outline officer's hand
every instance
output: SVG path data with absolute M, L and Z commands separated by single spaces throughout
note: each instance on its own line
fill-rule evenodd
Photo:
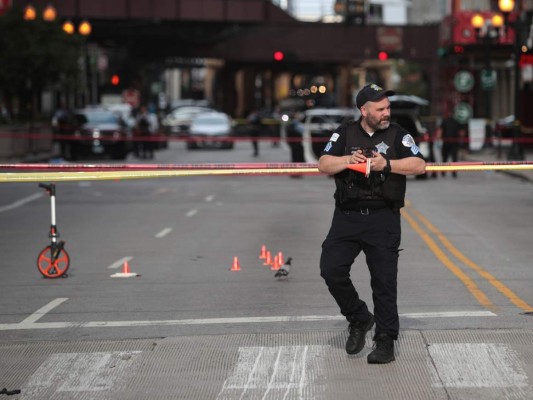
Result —
M 373 152 L 373 157 L 371 158 L 370 165 L 370 170 L 373 171 L 383 171 L 387 164 L 386 160 L 381 153 L 374 151 Z
M 354 164 L 365 162 L 366 162 L 367 158 L 360 149 L 353 152 L 352 153 L 349 160 L 349 163 Z

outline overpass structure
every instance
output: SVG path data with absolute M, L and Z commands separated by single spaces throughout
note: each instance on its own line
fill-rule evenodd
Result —
M 86 19 L 93 25 L 88 41 L 107 49 L 117 68 L 121 68 L 127 84 L 134 84 L 136 70 L 156 65 L 155 70 L 179 65 L 193 59 L 218 60 L 210 64 L 212 89 L 209 94 L 218 106 L 233 115 L 243 114 L 246 107 L 266 105 L 271 106 L 282 96 L 287 94 L 287 86 L 295 74 L 325 75 L 338 105 L 350 105 L 352 94 L 367 78 L 366 72 L 373 71 L 372 78 L 387 86 L 391 83 L 390 62 L 378 62 L 378 53 L 385 50 L 391 58 L 401 58 L 421 64 L 430 89 L 429 96 L 433 109 L 440 103 L 439 68 L 437 51 L 439 31 L 438 26 L 392 26 L 332 24 L 303 22 L 296 20 L 267 0 L 68 0 L 54 0 L 58 18 L 77 22 Z M 34 0 L 33 4 L 38 9 L 48 5 L 50 0 Z M 283 61 L 274 61 L 273 54 L 276 50 L 284 53 Z M 25 7 L 26 0 L 13 0 L 14 6 Z M 263 104 L 257 104 L 258 97 Z

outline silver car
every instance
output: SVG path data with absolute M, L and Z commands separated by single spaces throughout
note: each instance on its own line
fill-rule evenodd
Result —
M 162 124 L 166 133 L 174 135 L 186 135 L 188 132 L 192 121 L 201 113 L 215 111 L 209 107 L 197 106 L 182 106 L 172 111 L 165 116 L 162 121 Z
M 187 140 L 187 149 L 195 149 L 199 147 L 209 147 L 231 149 L 234 147 L 233 134 L 233 126 L 231 117 L 225 113 L 219 112 L 211 112 L 198 115 L 191 123 Z
M 360 115 L 360 111 L 355 108 L 316 108 L 305 111 L 304 125 L 303 142 L 305 158 L 308 162 L 317 162 L 327 142 L 336 128 L 346 119 L 358 119 Z

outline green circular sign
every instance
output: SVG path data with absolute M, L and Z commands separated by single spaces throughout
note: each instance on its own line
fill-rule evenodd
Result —
M 472 117 L 473 113 L 472 107 L 467 103 L 462 102 L 464 103 L 459 103 L 455 106 L 454 110 L 454 114 L 453 116 L 458 122 L 463 124 L 467 122 Z
M 462 70 L 464 71 L 459 71 L 455 74 L 454 79 L 454 85 L 457 91 L 464 93 L 469 91 L 473 88 L 474 84 L 474 77 L 472 73 L 468 71 Z

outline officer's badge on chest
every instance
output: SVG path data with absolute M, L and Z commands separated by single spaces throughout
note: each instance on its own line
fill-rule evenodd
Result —
M 378 144 L 375 146 L 377 151 L 378 152 L 382 154 L 386 154 L 388 149 L 391 146 L 386 145 L 382 140 L 382 142 Z

